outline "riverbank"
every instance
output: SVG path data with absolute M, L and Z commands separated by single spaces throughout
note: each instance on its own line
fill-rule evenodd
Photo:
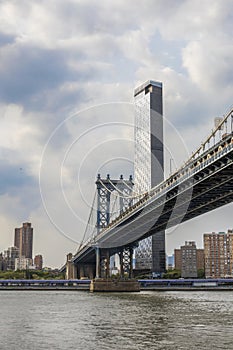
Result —
M 134 282 L 138 282 L 140 291 L 214 291 L 233 291 L 233 279 L 213 279 L 209 280 L 205 279 L 183 279 L 171 280 L 159 279 L 155 280 L 125 280 L 120 283 L 127 285 L 127 283 L 131 284 Z M 91 280 L 0 280 L 0 291 L 22 290 L 23 291 L 90 291 Z M 117 281 L 109 280 L 108 282 L 112 284 L 119 284 L 121 280 Z M 108 288 L 110 292 L 118 292 L 115 289 L 111 290 Z M 124 292 L 131 291 L 130 289 L 124 288 Z M 102 288 L 99 290 L 95 291 L 106 291 Z M 101 280 L 99 282 L 107 282 Z M 123 290 L 119 290 L 121 293 Z

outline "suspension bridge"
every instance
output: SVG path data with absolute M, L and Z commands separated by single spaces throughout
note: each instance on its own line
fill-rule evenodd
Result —
M 119 253 L 121 277 L 127 273 L 130 278 L 133 272 L 132 262 L 133 252 L 139 241 L 145 238 L 227 204 L 233 201 L 233 107 L 219 122 L 206 139 L 183 165 L 165 180 L 147 192 L 139 194 L 134 193 L 132 178 L 124 180 L 122 176 L 119 180 L 111 180 L 109 175 L 106 179 L 101 179 L 100 174 L 96 180 L 97 192 L 97 209 L 92 208 L 82 242 L 74 256 L 70 255 L 66 265 L 67 269 L 75 269 L 77 277 L 87 276 L 90 278 L 109 277 L 109 272 L 110 257 L 114 254 Z M 97 224 L 93 226 L 89 223 L 94 211 L 96 213 Z M 115 198 L 119 198 L 118 203 L 118 209 L 116 199 L 111 203 L 110 198 L 115 191 Z

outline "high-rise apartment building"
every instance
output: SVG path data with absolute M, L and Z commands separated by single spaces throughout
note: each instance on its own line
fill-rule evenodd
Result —
M 36 255 L 34 258 L 34 265 L 37 270 L 42 270 L 43 264 L 43 259 L 42 255 Z
M 162 96 L 162 83 L 149 80 L 135 89 L 134 93 L 135 105 L 135 150 L 134 169 L 135 191 L 137 194 L 146 192 L 164 180 L 164 161 L 163 138 L 163 119 Z M 145 240 L 141 241 L 135 253 L 136 265 L 136 269 L 151 269 L 155 274 L 164 272 L 166 267 L 165 248 L 165 232 L 162 231 Z
M 174 250 L 175 262 L 175 269 L 180 270 L 181 272 L 181 277 L 186 278 L 196 278 L 198 275 L 198 270 L 202 269 L 203 271 L 204 267 L 204 249 L 197 249 L 196 247 L 196 243 L 192 241 L 186 241 L 184 245 L 179 248 L 181 249 L 176 249 Z
M 222 278 L 230 276 L 233 276 L 233 231 L 229 229 L 227 233 L 223 232 L 215 233 L 216 232 L 208 233 L 204 233 L 204 240 L 205 262 L 205 274 L 206 278 Z
M 20 228 L 15 228 L 15 236 L 14 243 L 15 247 L 19 248 L 19 257 L 23 257 L 32 259 L 33 238 L 33 228 L 31 227 L 31 223 L 23 223 L 23 226 Z

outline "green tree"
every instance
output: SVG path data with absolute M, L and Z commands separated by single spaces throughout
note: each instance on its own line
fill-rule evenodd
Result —
M 181 277 L 181 271 L 179 270 L 168 270 L 163 276 L 163 278 L 168 279 L 177 279 Z
M 199 279 L 200 278 L 205 278 L 205 273 L 204 269 L 198 269 L 197 274 Z

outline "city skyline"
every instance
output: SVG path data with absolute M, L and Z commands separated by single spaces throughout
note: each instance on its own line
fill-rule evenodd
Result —
M 0 107 L 1 181 L 0 185 L 1 205 L 0 223 L 1 229 L 0 251 L 11 245 L 13 231 L 19 222 L 32 222 L 37 233 L 34 239 L 34 254 L 43 253 L 45 265 L 55 267 L 63 265 L 67 252 L 75 252 L 83 234 L 94 194 L 96 177 L 99 172 L 103 176 L 109 173 L 117 179 L 121 173 L 126 179 L 133 172 L 133 136 L 134 118 L 132 102 L 134 88 L 149 79 L 161 81 L 163 85 L 165 156 L 165 171 L 167 175 L 185 160 L 198 147 L 214 126 L 214 118 L 221 116 L 232 106 L 233 70 L 231 62 L 233 48 L 232 37 L 233 24 L 231 16 L 233 5 L 231 1 L 222 2 L 215 0 L 209 4 L 198 1 L 168 1 L 147 1 L 140 7 L 134 6 L 134 2 L 111 4 L 104 1 L 100 3 L 79 3 L 71 1 L 54 5 L 54 1 L 44 2 L 12 2 L 2 1 L 0 5 L 0 43 L 1 57 L 0 72 L 1 82 Z M 211 213 L 206 214 L 167 232 L 166 236 L 167 254 L 186 240 L 194 240 L 201 246 L 203 232 L 224 231 L 232 227 L 232 203 Z

